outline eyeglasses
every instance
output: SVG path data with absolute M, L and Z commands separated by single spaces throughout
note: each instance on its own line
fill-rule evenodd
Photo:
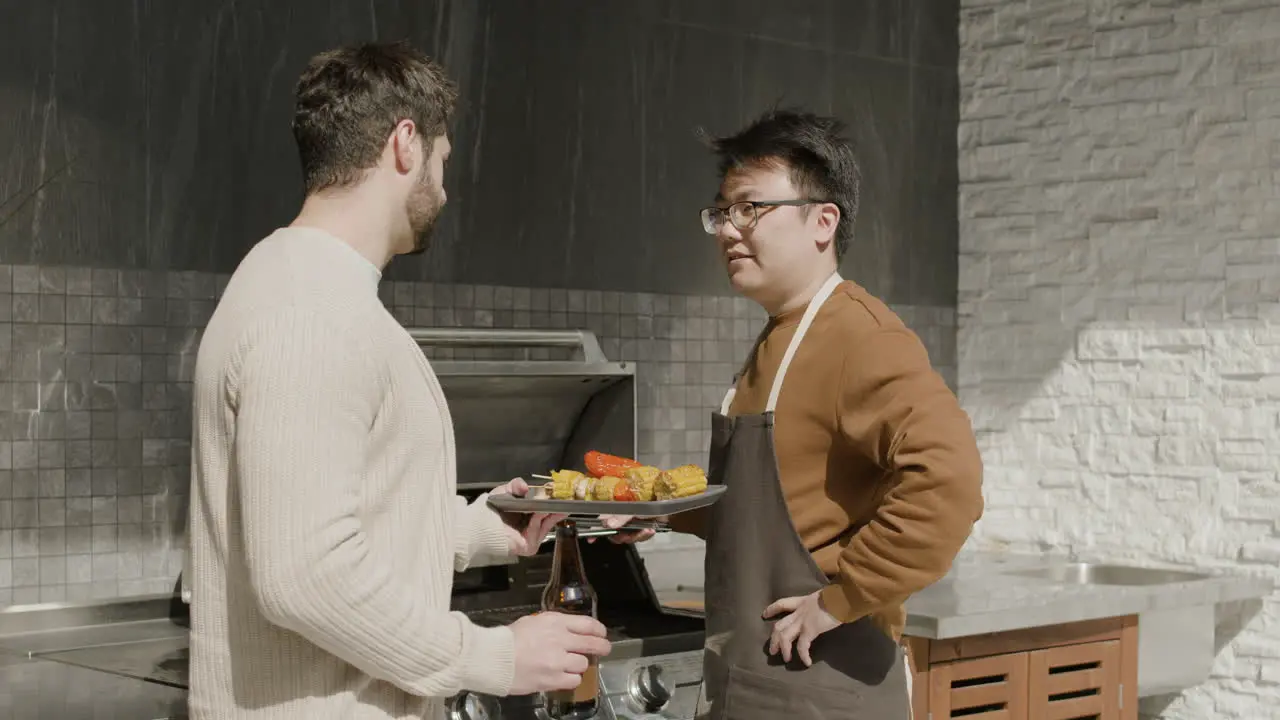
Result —
M 703 228 L 706 234 L 716 235 L 727 217 L 732 224 L 740 230 L 745 230 L 755 226 L 761 213 L 759 208 L 772 208 L 782 206 L 793 206 L 797 207 L 826 201 L 810 199 L 796 199 L 792 200 L 768 201 L 741 201 L 730 205 L 726 208 L 712 207 L 703 208 L 700 213 Z

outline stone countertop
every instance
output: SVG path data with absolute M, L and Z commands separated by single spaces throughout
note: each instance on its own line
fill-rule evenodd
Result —
M 905 633 L 913 637 L 943 639 L 1048 626 L 1162 610 L 1168 610 L 1265 597 L 1272 591 L 1272 583 L 1264 578 L 1179 568 L 1173 570 L 1206 573 L 1208 578 L 1140 585 L 1079 584 L 1007 573 L 1095 561 L 1092 557 L 1070 557 L 1054 553 L 1029 554 L 977 551 L 962 553 L 944 578 L 910 598 Z M 702 604 L 687 591 L 674 604 L 686 608 Z M 1133 567 L 1155 567 L 1129 562 L 1105 563 Z

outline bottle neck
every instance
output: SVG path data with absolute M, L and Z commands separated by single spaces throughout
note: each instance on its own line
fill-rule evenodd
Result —
M 553 559 L 553 578 L 560 583 L 573 583 L 586 584 L 585 569 L 581 553 L 580 540 L 576 525 L 572 520 L 566 520 L 557 525 L 555 545 Z

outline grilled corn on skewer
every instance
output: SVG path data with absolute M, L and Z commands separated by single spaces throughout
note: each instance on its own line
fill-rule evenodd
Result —
M 551 472 L 552 482 L 550 483 L 551 497 L 557 500 L 564 500 L 573 499 L 575 494 L 574 491 L 578 480 L 585 478 L 583 474 L 579 472 L 571 470 L 559 470 Z
M 653 466 L 643 466 L 627 469 L 622 478 L 614 476 L 591 477 L 574 470 L 556 470 L 551 472 L 551 481 L 543 486 L 553 500 L 570 500 L 612 501 L 618 498 L 618 486 L 622 484 L 630 488 L 637 501 L 667 500 L 694 496 L 706 491 L 708 480 L 703 470 L 695 465 L 687 464 L 665 471 Z
M 611 476 L 606 476 L 594 480 L 591 487 L 590 495 L 592 500 L 599 501 L 612 501 L 614 488 L 623 481 L 620 478 Z
M 638 501 L 654 501 L 655 494 L 654 487 L 657 479 L 661 472 L 658 468 L 651 466 L 643 466 L 638 468 L 632 468 L 626 471 L 626 479 Z
M 654 495 L 657 500 L 666 500 L 694 496 L 706 491 L 708 483 L 706 476 L 701 468 L 690 464 L 681 466 L 659 474 L 654 484 Z

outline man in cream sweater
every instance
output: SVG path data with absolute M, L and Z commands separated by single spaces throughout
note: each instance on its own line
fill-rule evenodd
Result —
M 428 361 L 376 297 L 381 271 L 394 255 L 425 251 L 434 220 L 445 203 L 442 171 L 450 151 L 446 128 L 457 92 L 438 66 L 408 47 L 396 44 L 344 48 L 314 57 L 299 81 L 293 126 L 308 195 L 297 219 L 254 246 L 234 273 L 202 340 L 196 365 L 188 585 L 192 608 L 190 715 L 198 720 L 444 718 L 444 698 L 465 689 L 499 695 L 572 688 L 587 666 L 586 656 L 608 654 L 604 627 L 590 618 L 545 613 L 499 628 L 481 628 L 449 609 L 452 574 L 480 556 L 532 554 L 557 516 L 536 516 L 526 525 L 493 513 L 482 498 L 469 506 L 456 495 L 454 440 L 448 408 Z M 524 481 L 513 480 L 498 492 L 525 492 Z

